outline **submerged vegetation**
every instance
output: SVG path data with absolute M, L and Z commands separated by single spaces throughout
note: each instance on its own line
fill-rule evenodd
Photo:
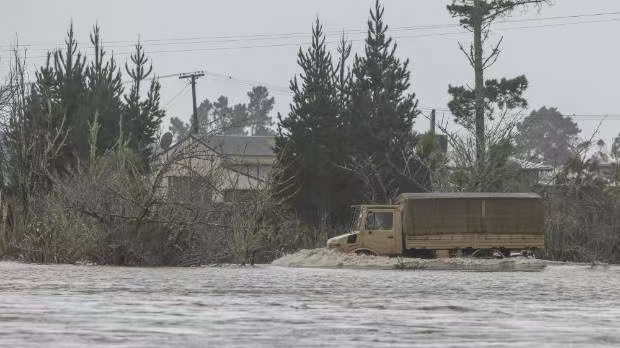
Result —
M 277 131 L 272 130 L 269 116 L 275 102 L 265 87 L 256 86 L 248 93 L 249 103 L 229 106 L 226 96 L 199 106 L 197 134 L 190 134 L 192 126 L 172 117 L 171 133 L 159 134 L 165 111 L 160 105 L 160 84 L 140 42 L 127 63 L 121 64 L 105 53 L 98 26 L 91 33 L 92 57 L 79 52 L 71 25 L 63 49 L 48 53 L 45 65 L 38 68 L 31 83 L 28 79 L 24 54 L 16 46 L 7 80 L 0 88 L 0 256 L 32 262 L 72 263 L 82 261 L 118 265 L 191 265 L 226 262 L 250 263 L 267 262 L 296 249 L 324 246 L 326 239 L 347 226 L 349 205 L 361 203 L 388 203 L 400 193 L 442 191 L 537 192 L 547 200 L 546 257 L 555 260 L 620 262 L 620 195 L 617 172 L 620 150 L 620 139 L 609 150 L 594 135 L 582 140 L 577 124 L 554 108 L 541 107 L 525 118 L 527 80 L 524 75 L 511 79 L 481 79 L 485 70 L 499 57 L 499 42 L 485 57 L 483 37 L 493 21 L 526 4 L 539 4 L 545 1 L 453 1 L 447 10 L 474 34 L 471 51 L 459 45 L 474 69 L 475 87 L 449 86 L 450 108 L 460 128 L 455 133 L 444 119 L 423 135 L 412 130 L 417 117 L 432 117 L 422 112 L 411 86 L 415 75 L 410 71 L 408 59 L 399 58 L 396 43 L 390 36 L 379 0 L 370 11 L 364 52 L 351 56 L 351 45 L 343 35 L 335 52 L 330 52 L 320 20 L 312 26 L 312 44 L 296 56 L 301 72 L 290 81 L 293 100 L 288 115 L 278 115 Z M 208 139 L 216 135 L 245 136 L 249 135 L 274 136 L 275 163 L 244 163 L 206 150 Z M 122 82 L 123 75 L 131 81 L 127 91 Z M 484 13 L 477 13 L 474 4 L 483 4 Z M 258 173 L 266 165 L 270 175 Z

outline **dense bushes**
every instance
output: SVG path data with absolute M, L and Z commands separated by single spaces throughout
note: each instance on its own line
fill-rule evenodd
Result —
M 12 232 L 3 236 L 7 246 L 3 252 L 25 261 L 47 263 L 51 262 L 70 263 L 81 261 L 115 265 L 195 265 L 208 263 L 235 262 L 243 263 L 266 262 L 299 247 L 314 247 L 317 242 L 324 246 L 325 237 L 309 236 L 310 231 L 305 229 L 274 200 L 266 189 L 255 190 L 251 195 L 234 202 L 218 203 L 211 201 L 195 201 L 179 194 L 171 195 L 163 184 L 163 176 L 158 172 L 148 175 L 141 174 L 134 165 L 130 150 L 120 149 L 100 158 L 87 170 L 55 180 L 51 193 L 39 198 L 39 207 L 22 223 L 12 228 Z M 210 174 L 213 181 L 220 172 L 214 169 Z M 159 170 L 165 170 L 170 164 L 163 164 Z

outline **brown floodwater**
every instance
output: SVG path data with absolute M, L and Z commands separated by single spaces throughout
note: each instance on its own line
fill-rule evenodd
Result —
M 34 265 L 0 261 L 0 347 L 321 347 L 325 346 L 352 347 L 470 347 L 490 346 L 513 347 L 567 347 L 620 346 L 620 266 L 590 268 L 582 265 L 550 265 L 541 272 L 487 272 L 421 271 L 297 268 L 264 265 L 253 267 L 142 268 L 59 265 Z

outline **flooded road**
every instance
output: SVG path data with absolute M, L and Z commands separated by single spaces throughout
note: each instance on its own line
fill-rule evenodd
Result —
M 565 347 L 620 346 L 620 267 L 548 266 L 542 273 L 370 270 L 291 268 L 268 265 L 253 267 L 140 268 L 58 265 L 29 265 L 0 261 L 0 346 L 5 347 L 251 347 L 318 347 L 322 346 L 389 347 L 505 346 L 514 347 Z

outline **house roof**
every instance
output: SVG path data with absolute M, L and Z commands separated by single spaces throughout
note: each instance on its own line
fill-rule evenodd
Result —
M 271 136 L 247 136 L 225 135 L 215 135 L 206 137 L 200 139 L 203 143 L 214 151 L 221 155 L 228 156 L 258 156 L 275 157 L 274 146 L 275 148 L 275 137 Z
M 195 141 L 207 147 L 221 156 L 262 157 L 275 157 L 275 136 L 249 136 L 227 135 L 198 135 L 200 136 L 190 135 L 181 139 L 167 149 L 158 148 L 158 155 L 175 153 L 181 145 L 189 141 Z
M 480 193 L 460 192 L 455 193 L 403 193 L 397 197 L 396 201 L 405 200 L 432 199 L 447 199 L 462 198 L 460 199 L 471 198 L 487 199 L 494 198 L 513 198 L 511 199 L 520 198 L 542 198 L 534 193 Z

